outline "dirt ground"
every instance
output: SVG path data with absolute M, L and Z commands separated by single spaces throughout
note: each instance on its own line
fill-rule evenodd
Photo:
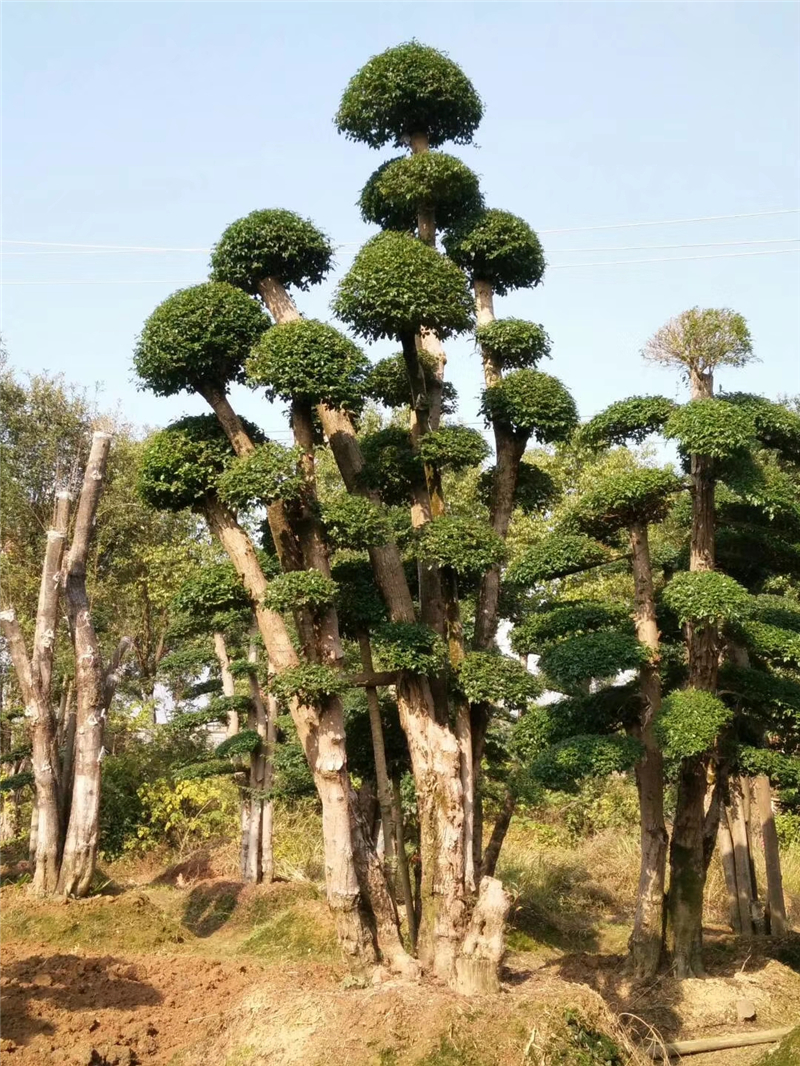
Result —
M 381 974 L 375 984 L 350 977 L 339 961 L 327 908 L 314 886 L 283 884 L 258 889 L 219 879 L 192 882 L 180 877 L 81 902 L 45 903 L 30 901 L 21 885 L 3 889 L 2 998 L 2 1059 L 21 1066 L 157 1066 L 250 1066 L 322 1066 L 513 1066 L 603 1062 L 562 1055 L 565 1011 L 576 1008 L 587 1025 L 621 1040 L 645 1036 L 650 1025 L 668 1040 L 788 1025 L 800 1021 L 800 937 L 777 945 L 758 941 L 739 946 L 719 932 L 709 934 L 709 977 L 703 981 L 676 982 L 664 975 L 646 989 L 631 986 L 622 955 L 542 951 L 510 954 L 501 995 L 474 1001 L 459 999 L 440 986 L 403 984 Z M 750 1066 L 764 1054 L 764 1047 L 691 1057 L 691 1066 Z M 745 997 L 755 1004 L 756 1020 L 738 1023 L 735 1004 Z

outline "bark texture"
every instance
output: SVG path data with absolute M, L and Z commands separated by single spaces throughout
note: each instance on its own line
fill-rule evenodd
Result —
M 788 932 L 779 848 L 773 810 L 770 784 L 767 775 L 759 775 L 753 780 L 754 792 L 760 820 L 766 868 L 768 913 L 771 935 L 783 938 Z

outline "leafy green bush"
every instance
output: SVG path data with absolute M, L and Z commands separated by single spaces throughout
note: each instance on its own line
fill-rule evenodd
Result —
M 430 627 L 422 624 L 399 622 L 388 622 L 376 628 L 373 637 L 373 643 L 385 668 L 392 670 L 407 670 L 414 673 L 424 674 L 437 672 L 443 668 L 446 660 L 446 651 L 443 641 Z
M 578 436 L 580 441 L 593 447 L 604 447 L 621 446 L 631 443 L 642 443 L 650 434 L 663 427 L 676 406 L 673 401 L 661 396 L 637 396 L 613 403 L 581 427 Z
M 710 749 L 720 732 L 732 717 L 732 711 L 713 693 L 693 688 L 674 691 L 664 698 L 655 723 L 656 734 L 666 756 L 673 758 L 683 758 L 701 754 Z
M 458 470 L 480 465 L 487 457 L 490 449 L 482 434 L 478 431 L 462 425 L 448 425 L 426 434 L 420 441 L 419 452 L 424 462 L 443 468 Z
M 645 525 L 662 521 L 668 512 L 674 495 L 682 488 L 682 481 L 669 469 L 641 467 L 602 476 L 570 506 L 565 522 L 573 523 L 583 532 L 602 540 L 606 540 L 621 530 L 636 525 Z
M 548 788 L 560 791 L 571 791 L 577 788 L 579 782 L 588 777 L 605 777 L 611 774 L 631 769 L 641 756 L 642 749 L 640 744 L 635 738 L 619 734 L 600 736 L 593 734 L 568 738 L 546 749 L 535 757 L 529 769 L 530 774 Z
M 481 412 L 489 423 L 496 423 L 526 439 L 532 437 L 540 443 L 548 444 L 566 441 L 578 424 L 577 409 L 573 398 L 564 385 L 556 378 L 536 370 L 524 369 L 510 372 L 497 383 L 483 390 Z
M 573 534 L 551 534 L 537 543 L 525 548 L 520 556 L 509 565 L 504 578 L 508 584 L 528 587 L 597 566 L 609 559 L 608 549 L 588 536 Z
M 505 541 L 483 520 L 450 515 L 442 515 L 425 524 L 419 533 L 418 554 L 420 559 L 450 567 L 459 575 L 480 575 L 505 559 Z
M 328 540 L 334 547 L 355 550 L 361 550 L 385 544 L 392 538 L 392 530 L 387 517 L 383 510 L 368 499 L 344 492 L 326 500 L 322 506 L 322 518 Z
M 386 229 L 413 230 L 417 227 L 418 210 L 422 208 L 435 211 L 436 226 L 440 228 L 482 208 L 483 201 L 477 176 L 458 158 L 439 152 L 429 152 L 395 158 L 384 163 L 371 175 L 360 195 L 359 204 L 363 220 L 377 224 Z
M 389 49 L 371 58 L 347 84 L 336 117 L 337 128 L 350 139 L 363 142 L 376 149 L 390 143 L 401 148 L 412 134 L 425 133 L 432 148 L 450 140 L 458 144 L 469 144 L 482 116 L 483 106 L 471 82 L 456 64 L 443 53 L 416 41 L 411 41 Z
M 534 368 L 542 358 L 549 357 L 551 349 L 551 340 L 541 325 L 521 319 L 506 318 L 497 320 L 478 326 L 476 333 L 476 340 L 486 353 L 505 370 Z
M 715 398 L 704 398 L 691 401 L 673 411 L 664 425 L 664 433 L 667 438 L 676 440 L 683 454 L 698 454 L 723 461 L 744 450 L 753 442 L 755 431 L 753 418 L 745 408 Z
M 165 846 L 181 854 L 210 840 L 230 833 L 237 823 L 239 808 L 239 791 L 229 779 L 216 777 L 174 780 L 164 777 L 142 784 L 138 790 L 141 807 L 141 820 L 137 830 L 137 843 L 130 842 L 128 846 L 147 850 L 160 846 Z
M 313 610 L 319 610 L 333 603 L 338 589 L 335 581 L 316 570 L 297 570 L 280 574 L 271 580 L 264 596 L 264 605 L 272 611 L 283 612 L 306 608 Z
M 530 701 L 542 695 L 543 687 L 541 678 L 529 672 L 519 661 L 495 652 L 469 652 L 459 667 L 458 682 L 467 699 L 472 703 L 503 704 L 508 710 L 526 710 Z
M 273 441 L 265 441 L 257 445 L 252 453 L 231 458 L 217 482 L 217 490 L 221 500 L 236 510 L 249 508 L 257 505 L 266 506 L 279 499 L 289 501 L 298 499 L 303 487 L 303 481 L 298 472 L 299 449 L 286 447 Z
M 732 578 L 717 571 L 685 571 L 675 574 L 665 588 L 662 595 L 663 602 L 676 614 L 681 624 L 712 625 L 724 622 L 738 622 L 748 617 L 751 610 L 751 598 L 747 590 Z
M 534 287 L 542 281 L 546 265 L 544 253 L 537 235 L 523 219 L 506 211 L 491 209 L 457 223 L 444 236 L 444 246 L 448 256 L 469 274 L 470 279 L 489 282 L 497 294 L 504 295 L 512 289 Z
M 569 637 L 546 648 L 540 656 L 539 667 L 546 677 L 554 682 L 557 687 L 567 692 L 573 691 L 585 682 L 611 678 L 621 672 L 639 667 L 647 658 L 647 649 L 632 635 L 612 630 L 600 630 Z
M 269 685 L 274 694 L 286 705 L 296 698 L 302 703 L 313 705 L 332 697 L 339 696 L 347 689 L 347 683 L 344 675 L 340 670 L 320 664 L 306 663 L 271 675 Z

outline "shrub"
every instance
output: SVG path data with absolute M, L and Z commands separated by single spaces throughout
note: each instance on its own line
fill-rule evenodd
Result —
M 399 622 L 388 622 L 375 628 L 372 640 L 386 670 L 405 670 L 420 674 L 435 673 L 442 669 L 446 661 L 446 650 L 443 642 L 435 631 L 423 624 Z
M 599 630 L 570 637 L 545 649 L 540 656 L 539 668 L 558 687 L 568 692 L 591 680 L 600 680 L 614 677 L 618 673 L 639 667 L 647 658 L 647 649 L 632 635 L 611 630 Z
M 713 693 L 693 688 L 687 688 L 670 693 L 665 697 L 655 723 L 656 734 L 666 756 L 672 758 L 683 758 L 702 754 L 711 748 L 723 727 L 729 722 L 732 716 L 731 710 Z
M 458 574 L 466 576 L 482 574 L 493 566 L 501 564 L 505 557 L 505 541 L 483 520 L 449 515 L 442 515 L 425 524 L 420 530 L 418 544 L 418 556 L 422 560 L 450 567 Z
M 322 518 L 329 542 L 335 547 L 356 550 L 361 550 L 385 544 L 391 539 L 392 533 L 388 519 L 383 510 L 366 498 L 345 493 L 340 493 L 322 504 Z
M 478 431 L 462 425 L 447 425 L 424 435 L 420 442 L 419 452 L 424 462 L 443 468 L 458 470 L 480 465 L 488 456 L 490 449 L 482 434 Z
M 450 140 L 458 144 L 469 144 L 482 116 L 483 106 L 472 84 L 457 65 L 443 53 L 414 40 L 389 49 L 371 58 L 348 83 L 335 119 L 337 128 L 350 139 L 363 142 L 374 148 L 389 144 L 403 146 L 412 133 L 426 133 L 432 148 Z
M 264 596 L 264 605 L 272 611 L 283 612 L 307 608 L 316 611 L 323 609 L 333 603 L 337 590 L 336 582 L 319 571 L 313 569 L 290 571 L 279 575 L 271 580 Z
M 434 209 L 437 227 L 443 227 L 482 208 L 483 201 L 477 176 L 459 159 L 439 152 L 429 152 L 396 158 L 385 163 L 372 174 L 358 200 L 364 221 L 375 223 L 386 229 L 411 230 L 416 229 L 419 208 Z
M 732 578 L 717 571 L 702 571 L 692 572 L 684 571 L 674 575 L 663 591 L 662 600 L 678 617 L 681 624 L 712 625 L 725 621 L 734 622 L 741 621 L 749 615 L 751 610 L 751 598 L 747 590 Z
M 509 584 L 530 587 L 547 580 L 551 580 L 597 566 L 609 559 L 608 549 L 590 537 L 574 534 L 551 534 L 539 542 L 524 549 L 523 553 L 507 569 L 505 579 Z
M 134 845 L 146 850 L 165 845 L 181 854 L 211 839 L 228 834 L 237 823 L 239 808 L 238 790 L 230 780 L 218 777 L 172 780 L 163 777 L 141 785 L 138 792 L 141 803 L 141 820 L 137 832 L 138 843 Z
M 534 368 L 542 358 L 550 357 L 551 345 L 550 338 L 541 325 L 515 318 L 505 318 L 478 326 L 476 333 L 477 342 L 504 370 Z
M 328 238 L 309 221 L 290 211 L 279 209 L 255 211 L 229 225 L 211 252 L 211 276 L 216 281 L 226 282 L 253 295 L 258 293 L 259 283 L 268 277 L 278 278 L 283 285 L 304 290 L 322 281 L 332 266 L 333 248 Z
M 674 402 L 662 396 L 633 397 L 613 403 L 583 426 L 579 433 L 580 441 L 594 447 L 624 446 L 629 443 L 642 443 L 650 434 L 663 427 L 675 408 Z
M 525 439 L 532 437 L 540 443 L 551 444 L 567 440 L 578 423 L 577 409 L 571 394 L 558 379 L 537 370 L 514 370 L 498 382 L 485 389 L 482 396 L 481 411 L 488 423 L 496 423 Z
M 534 287 L 542 281 L 546 264 L 543 250 L 536 234 L 524 220 L 506 211 L 491 209 L 476 216 L 464 220 L 451 228 L 444 238 L 444 246 L 449 257 L 467 272 L 471 279 L 489 282 L 500 296 L 516 288 Z
M 530 672 L 518 661 L 502 654 L 493 652 L 469 652 L 460 665 L 458 675 L 459 685 L 470 703 L 502 703 L 508 710 L 526 710 L 530 701 L 541 695 L 543 688 L 541 680 Z
M 292 501 L 299 498 L 303 488 L 303 480 L 298 472 L 299 448 L 289 448 L 272 441 L 266 441 L 257 445 L 251 454 L 232 457 L 217 480 L 217 490 L 221 500 L 234 509 L 247 509 L 257 505 L 267 506 L 277 500 Z
M 308 663 L 286 669 L 278 673 L 271 675 L 269 684 L 272 691 L 284 704 L 288 704 L 295 698 L 305 704 L 313 705 L 332 697 L 341 696 L 348 686 L 342 671 L 320 664 Z
M 753 442 L 755 431 L 753 417 L 747 409 L 719 399 L 705 398 L 692 401 L 675 409 L 664 424 L 664 433 L 667 438 L 676 440 L 683 454 L 696 454 L 719 460 L 727 459 L 743 451 Z

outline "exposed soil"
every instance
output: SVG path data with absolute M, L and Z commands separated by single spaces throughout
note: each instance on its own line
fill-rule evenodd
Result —
M 549 951 L 510 954 L 502 995 L 467 1002 L 435 984 L 404 984 L 379 973 L 374 984 L 352 979 L 338 961 L 328 911 L 314 886 L 287 884 L 251 889 L 221 878 L 180 885 L 190 871 L 146 888 L 65 904 L 28 901 L 22 888 L 3 889 L 2 1053 L 4 1062 L 48 1066 L 193 1066 L 323 1066 L 521 1066 L 548 1062 L 553 1040 L 563 1040 L 565 1010 L 576 1007 L 587 1022 L 621 1042 L 653 1025 L 667 1040 L 774 1027 L 800 1021 L 800 947 L 797 937 L 778 945 L 756 941 L 745 947 L 719 935 L 710 939 L 708 980 L 675 982 L 665 975 L 647 989 L 630 985 L 623 956 Z M 691 1066 L 750 1066 L 764 1054 L 764 1047 L 692 1057 Z M 754 1022 L 737 1022 L 736 1001 L 751 998 L 758 1012 Z

